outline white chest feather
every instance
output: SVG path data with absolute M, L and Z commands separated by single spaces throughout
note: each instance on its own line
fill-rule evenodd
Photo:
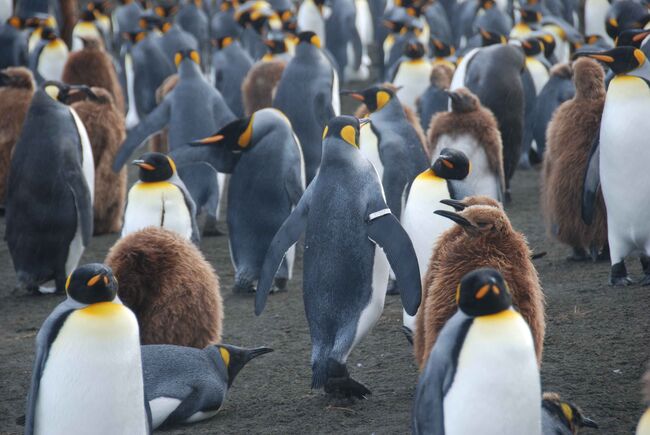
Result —
M 473 49 L 464 56 L 454 73 L 450 87 L 451 92 L 452 91 L 465 86 L 465 78 L 467 66 L 472 58 L 480 49 L 480 48 Z
M 397 91 L 397 95 L 401 103 L 415 110 L 417 100 L 429 86 L 431 71 L 433 67 L 430 61 L 423 59 L 411 61 L 405 61 L 400 64 L 398 71 L 393 81 L 394 85 L 402 88 Z
M 63 70 L 68 57 L 69 52 L 67 47 L 62 41 L 58 40 L 48 44 L 48 45 L 43 48 L 39 56 L 37 69 L 39 74 L 46 80 L 52 80 L 61 81 Z
M 297 22 L 298 28 L 302 31 L 312 31 L 318 35 L 322 43 L 325 44 L 325 22 L 323 17 L 317 6 L 313 0 L 306 0 L 301 5 L 298 11 L 297 18 Z
M 605 24 L 607 20 L 606 17 L 608 11 L 610 7 L 608 0 L 586 0 L 585 5 L 585 34 L 587 35 L 596 34 L 601 36 L 611 44 L 613 42 L 606 31 Z
M 145 434 L 147 430 L 138 327 L 136 318 L 130 310 L 120 305 L 112 315 L 94 315 L 76 311 L 68 317 L 51 347 L 41 380 L 35 415 L 35 434 L 71 435 L 91 433 L 96 434 Z
M 125 73 L 127 85 L 128 112 L 126 118 L 126 128 L 129 129 L 135 127 L 139 122 L 139 117 L 137 112 L 134 89 L 134 75 L 132 58 L 130 54 L 126 54 L 125 59 Z
M 644 414 L 642 416 L 638 424 L 635 435 L 650 435 L 650 408 L 648 408 Z
M 341 113 L 340 92 L 339 89 L 339 78 L 338 73 L 336 69 L 332 67 L 333 78 L 331 103 L 335 116 L 339 116 Z
M 534 83 L 536 94 L 539 94 L 543 87 L 549 79 L 549 73 L 545 65 L 536 58 L 528 57 L 526 60 L 526 66 L 530 73 Z
M 171 183 L 166 182 L 148 183 L 137 182 L 129 192 L 127 205 L 124 218 L 124 226 L 122 232 L 122 237 L 134 232 L 150 226 L 162 227 L 175 232 L 190 240 L 192 233 L 192 225 L 190 213 L 181 190 Z
M 360 144 L 360 152 L 372 163 L 376 170 L 380 180 L 381 180 L 383 176 L 384 168 L 380 158 L 378 146 L 378 139 L 370 126 L 366 126 L 360 130 L 360 136 L 359 140 Z
M 444 398 L 443 404 L 446 435 L 480 434 L 485 435 L 537 435 L 541 434 L 540 380 L 531 333 L 526 323 L 520 315 L 512 310 L 475 319 L 466 336 L 460 352 L 455 376 L 451 387 Z

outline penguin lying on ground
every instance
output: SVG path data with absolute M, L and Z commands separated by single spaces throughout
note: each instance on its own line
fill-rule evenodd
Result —
M 466 196 L 479 195 L 489 196 L 499 201 L 503 200 L 504 187 L 503 154 L 503 147 L 497 121 L 489 109 L 482 106 L 478 98 L 472 92 L 465 88 L 460 88 L 448 93 L 451 103 L 451 112 L 439 112 L 431 119 L 428 135 L 429 144 L 433 158 L 437 156 L 442 148 L 450 148 L 459 150 L 465 153 L 472 164 L 472 171 L 465 179 L 452 182 L 457 197 L 462 198 Z
M 260 61 L 253 65 L 247 74 L 242 84 L 241 90 L 245 116 L 249 116 L 256 111 L 272 106 L 275 93 L 279 82 L 286 66 L 285 60 L 272 60 L 270 61 Z
M 93 219 L 94 235 L 119 232 L 122 228 L 127 189 L 127 172 L 125 167 L 118 173 L 113 172 L 111 167 L 114 157 L 126 135 L 123 114 L 116 105 L 111 94 L 103 88 L 94 87 L 86 90 L 87 99 L 76 102 L 70 105 L 78 114 L 87 131 L 93 153 L 95 173 L 95 183 L 94 187 L 95 195 Z
M 249 349 L 223 344 L 218 344 L 199 349 L 170 345 L 146 345 L 141 347 L 145 397 L 151 412 L 151 428 L 154 430 L 160 426 L 181 423 L 193 423 L 213 417 L 222 407 L 229 389 L 240 370 L 251 360 L 274 350 L 264 347 Z
M 87 132 L 76 112 L 65 104 L 70 93 L 77 92 L 78 88 L 54 82 L 46 82 L 43 89 L 36 91 L 33 97 L 12 157 L 6 199 L 6 228 L 5 237 L 19 283 L 32 292 L 52 292 L 52 289 L 38 288 L 42 284 L 54 278 L 56 292 L 63 292 L 66 277 L 76 266 L 92 235 L 94 183 L 94 168 L 92 152 Z
M 464 275 L 459 285 L 456 280 L 449 283 L 456 288 L 457 311 L 444 325 L 420 377 L 416 391 L 413 412 L 413 434 L 443 435 L 451 433 L 497 435 L 541 435 L 540 378 L 531 331 L 523 318 L 513 307 L 513 297 L 507 282 L 498 271 L 490 268 L 481 268 Z M 441 276 L 440 279 L 454 279 L 449 276 Z
M 0 204 L 4 204 L 6 187 L 8 181 L 11 158 L 16 143 L 18 139 L 35 89 L 35 85 L 32 73 L 24 67 L 10 67 L 0 71 Z
M 110 250 L 105 261 L 113 270 L 120 283 L 120 296 L 124 303 L 134 311 L 140 325 L 140 336 L 142 344 L 171 344 L 201 348 L 219 342 L 221 338 L 223 315 L 222 300 L 219 289 L 218 277 L 199 249 L 176 234 L 162 228 L 149 227 L 131 234 L 117 242 Z
M 438 64 L 433 67 L 431 73 L 429 86 L 420 97 L 416 103 L 418 115 L 420 119 L 422 130 L 428 131 L 432 117 L 439 112 L 446 112 L 448 109 L 448 96 L 445 91 L 449 89 L 453 75 L 453 68 L 443 64 Z
M 371 393 L 366 387 L 351 378 L 346 366 L 347 357 L 354 347 L 373 327 L 382 312 L 388 278 L 388 262 L 393 267 L 401 290 L 401 299 L 407 313 L 413 315 L 419 306 L 421 291 L 417 259 L 410 239 L 386 204 L 379 179 L 373 166 L 359 151 L 359 121 L 354 117 L 342 116 L 331 119 L 324 133 L 322 162 L 319 173 L 273 239 L 263 265 L 256 295 L 255 311 L 258 316 L 264 308 L 274 276 L 280 265 L 286 252 L 305 231 L 304 273 L 304 303 L 312 340 L 312 388 L 324 388 L 326 393 L 361 398 Z
M 580 58 L 573 64 L 576 93 L 574 98 L 562 104 L 553 115 L 547 131 L 548 148 L 544 160 L 543 177 L 541 193 L 542 199 L 542 211 L 545 217 L 548 234 L 571 247 L 573 251 L 568 260 L 581 261 L 590 257 L 595 261 L 600 251 L 607 245 L 607 226 L 605 204 L 599 191 L 597 205 L 591 225 L 587 225 L 582 221 L 580 206 L 583 192 L 582 185 L 589 158 L 592 144 L 597 138 L 606 94 L 603 69 L 596 61 L 586 58 Z
M 592 420 L 586 417 L 576 405 L 570 402 L 563 401 L 557 393 L 545 392 L 542 397 L 542 435 L 573 435 L 577 434 L 579 430 L 586 427 L 597 429 L 598 425 Z
M 529 325 L 533 334 L 538 363 L 541 362 L 545 329 L 544 298 L 537 273 L 531 259 L 531 253 L 523 235 L 513 229 L 507 216 L 501 208 L 487 205 L 472 205 L 459 212 L 440 210 L 434 212 L 459 224 L 444 233 L 438 240 L 435 251 L 431 258 L 424 281 L 423 305 L 418 314 L 414 346 L 415 356 L 420 368 L 424 368 L 428 354 L 436 341 L 440 330 L 448 319 L 452 316 L 455 308 L 452 302 L 456 287 L 454 283 L 459 282 L 463 275 L 478 267 L 496 267 L 510 284 L 514 304 Z
M 138 325 L 134 314 L 122 304 L 117 296 L 118 284 L 109 267 L 99 264 L 87 264 L 78 268 L 68 277 L 65 287 L 67 298 L 55 308 L 42 325 L 36 338 L 36 352 L 26 409 L 25 434 L 29 435 L 46 433 L 77 434 L 85 428 L 92 428 L 95 433 L 118 433 L 143 435 L 149 433 L 144 395 L 141 354 L 138 332 Z
M 228 186 L 228 201 L 227 220 L 229 232 L 231 256 L 235 270 L 234 292 L 254 292 L 264 258 L 273 237 L 299 201 L 305 188 L 305 170 L 300 145 L 287 118 L 277 109 L 267 108 L 254 113 L 250 118 L 244 118 L 227 125 L 213 136 L 194 142 L 204 154 L 203 160 L 211 164 L 220 172 L 232 174 Z M 291 276 L 294 257 L 293 249 L 278 272 L 275 282 L 276 290 L 286 290 L 286 282 Z

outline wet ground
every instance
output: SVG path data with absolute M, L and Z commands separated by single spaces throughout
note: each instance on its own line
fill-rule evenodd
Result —
M 379 324 L 351 354 L 348 364 L 353 377 L 366 385 L 374 393 L 367 400 L 354 403 L 329 400 L 321 391 L 310 391 L 311 376 L 309 363 L 310 343 L 301 296 L 301 261 L 300 256 L 288 293 L 271 296 L 265 311 L 259 318 L 253 314 L 253 298 L 232 295 L 233 274 L 226 236 L 203 239 L 202 249 L 220 276 L 225 305 L 224 342 L 245 346 L 267 345 L 276 351 L 255 360 L 241 372 L 218 416 L 202 424 L 166 429 L 166 434 L 258 433 L 301 434 L 305 433 L 388 434 L 409 432 L 412 400 L 418 374 L 411 356 L 411 349 L 401 332 L 401 307 L 398 297 L 387 297 L 385 310 Z M 588 416 L 600 423 L 600 434 L 631 434 L 642 411 L 640 379 L 650 355 L 650 289 L 634 285 L 627 288 L 613 288 L 606 285 L 609 267 L 607 263 L 571 263 L 564 260 L 568 249 L 546 239 L 541 223 L 538 201 L 538 170 L 519 171 L 514 180 L 512 205 L 506 209 L 516 228 L 524 232 L 535 252 L 547 251 L 549 255 L 535 261 L 547 298 L 547 330 L 542 375 L 544 390 L 558 392 L 580 405 Z M 31 372 L 35 336 L 40 325 L 62 296 L 32 296 L 13 292 L 16 282 L 6 244 L 0 242 L 0 434 L 21 433 L 14 420 L 22 414 Z M 94 237 L 82 261 L 102 261 L 117 236 Z M 628 269 L 637 279 L 641 272 L 637 261 L 629 261 Z M 4 234 L 4 220 L 0 220 L 0 231 Z

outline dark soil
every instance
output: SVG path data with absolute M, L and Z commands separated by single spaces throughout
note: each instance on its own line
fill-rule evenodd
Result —
M 401 306 L 398 297 L 387 297 L 384 313 L 378 325 L 350 355 L 348 365 L 353 376 L 374 392 L 367 400 L 353 403 L 329 400 L 321 391 L 310 391 L 310 341 L 301 296 L 302 270 L 300 257 L 287 293 L 272 296 L 264 313 L 259 318 L 253 314 L 253 298 L 232 295 L 233 274 L 226 236 L 203 239 L 202 250 L 220 275 L 225 305 L 224 342 L 245 346 L 268 345 L 276 352 L 256 359 L 240 373 L 221 412 L 215 418 L 196 425 L 166 429 L 167 434 L 252 433 L 342 433 L 377 434 L 408 433 L 410 429 L 410 412 L 418 374 L 411 355 L 411 349 L 401 332 Z M 513 200 L 508 212 L 516 228 L 524 232 L 535 252 L 547 251 L 548 255 L 535 261 L 545 290 L 547 302 L 547 331 L 542 372 L 543 390 L 557 392 L 580 405 L 587 415 L 599 423 L 601 434 L 631 434 L 643 409 L 639 382 L 650 355 L 649 326 L 650 289 L 636 285 L 626 288 L 607 287 L 609 263 L 571 263 L 564 259 L 569 253 L 567 248 L 547 239 L 543 230 L 538 201 L 538 170 L 519 171 L 513 182 Z M 13 290 L 17 282 L 5 243 L 0 243 L 0 433 L 20 433 L 23 429 L 14 422 L 22 413 L 30 379 L 35 335 L 42 322 L 63 296 L 30 296 Z M 94 237 L 81 262 L 102 261 L 117 236 Z M 628 268 L 636 279 L 641 273 L 637 260 L 629 260 Z M 0 231 L 5 233 L 3 220 Z

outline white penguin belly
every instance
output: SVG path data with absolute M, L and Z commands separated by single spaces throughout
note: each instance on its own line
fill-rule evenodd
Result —
M 453 382 L 443 401 L 445 435 L 465 435 L 470 434 L 493 435 L 539 435 L 541 431 L 540 380 L 531 333 L 528 326 L 521 316 L 512 309 L 498 314 L 474 319 L 462 345 Z
M 147 434 L 147 429 L 138 324 L 134 314 L 121 304 L 103 303 L 100 314 L 95 306 L 76 311 L 69 316 L 52 345 L 41 379 L 35 412 L 35 434 L 60 435 L 85 434 L 91 432 L 98 435 L 135 434 Z
M 134 232 L 150 226 L 162 227 L 175 232 L 186 238 L 191 240 L 192 230 L 191 217 L 182 192 L 179 188 L 169 182 L 147 183 L 137 182 L 129 192 L 122 233 L 122 237 Z
M 46 80 L 52 80 L 61 81 L 63 70 L 68 57 L 68 47 L 60 40 L 56 40 L 43 48 L 39 56 L 37 69 L 39 74 Z
M 333 78 L 332 89 L 332 95 L 331 100 L 332 108 L 334 112 L 335 116 L 340 116 L 341 112 L 340 94 L 339 87 L 339 78 L 338 73 L 335 68 L 332 67 Z
M 450 85 L 450 90 L 452 91 L 465 86 L 465 77 L 468 64 L 472 58 L 481 48 L 474 48 L 465 55 L 462 59 L 460 63 L 457 67 L 452 78 L 452 81 Z
M 127 84 L 128 113 L 127 114 L 125 124 L 127 129 L 131 129 L 139 123 L 139 118 L 136 106 L 134 88 L 134 78 L 133 63 L 131 55 L 128 52 L 125 57 L 125 73 Z
M 357 12 L 355 23 L 363 45 L 366 46 L 370 45 L 374 41 L 373 18 L 369 7 L 368 0 L 355 0 L 355 4 Z
M 313 31 L 320 39 L 322 44 L 325 44 L 325 22 L 323 17 L 313 0 L 305 0 L 299 8 L 297 15 L 297 24 L 299 32 L 308 31 Z
M 413 110 L 416 110 L 416 101 L 426 90 L 430 83 L 430 78 L 432 67 L 432 63 L 423 59 L 414 61 L 406 61 L 401 63 L 392 84 L 402 88 L 397 91 L 397 96 L 402 104 L 407 106 Z
M 466 196 L 479 195 L 483 195 L 488 196 L 496 200 L 500 200 L 501 183 L 498 175 L 491 170 L 486 150 L 474 137 L 469 134 L 460 134 L 456 135 L 444 135 L 439 138 L 432 157 L 433 162 L 445 147 L 456 149 L 465 153 L 471 163 L 471 170 L 467 177 L 463 180 L 453 181 L 453 185 L 463 191 L 456 192 L 457 199 L 461 199 Z
M 613 42 L 607 33 L 605 26 L 607 13 L 610 7 L 610 4 L 608 0 L 586 0 L 585 5 L 585 35 L 589 35 L 596 34 L 602 36 L 609 44 L 613 44 Z
M 547 69 L 539 60 L 534 58 L 528 57 L 526 60 L 526 66 L 530 73 L 535 86 L 536 94 L 538 95 L 548 80 L 549 78 L 549 73 Z
M 149 403 L 152 421 L 152 429 L 158 428 L 168 418 L 170 414 L 174 412 L 181 402 L 181 399 L 166 397 L 158 397 L 148 402 Z
M 378 138 L 369 126 L 360 129 L 360 136 L 359 140 L 360 144 L 359 150 L 373 165 L 379 177 L 379 180 L 382 180 L 384 168 L 380 158 L 378 146 Z

